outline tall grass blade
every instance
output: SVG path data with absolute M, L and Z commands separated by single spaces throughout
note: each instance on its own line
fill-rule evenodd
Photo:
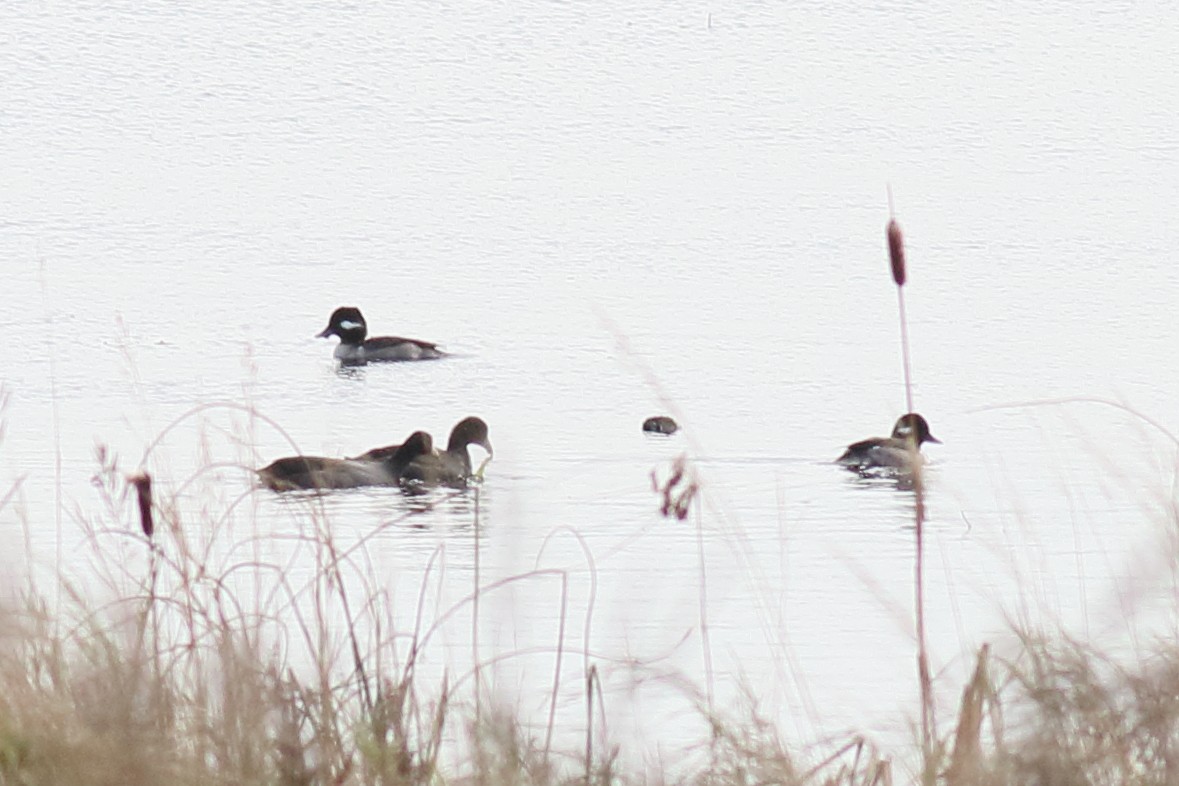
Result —
M 973 676 L 964 690 L 955 735 L 954 745 L 949 766 L 945 774 L 946 786 L 967 786 L 978 782 L 982 752 L 981 737 L 985 699 L 992 694 L 987 665 L 990 645 L 983 645 L 979 651 Z

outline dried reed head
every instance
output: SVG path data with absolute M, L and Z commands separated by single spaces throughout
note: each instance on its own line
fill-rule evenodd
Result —
M 152 478 L 146 471 L 128 478 L 128 482 L 136 488 L 142 530 L 147 538 L 152 538 L 154 531 L 154 523 L 152 509 Z
M 906 272 L 904 254 L 903 236 L 899 225 L 895 220 L 890 218 L 887 227 L 887 236 L 892 276 L 897 287 L 903 287 L 906 282 Z

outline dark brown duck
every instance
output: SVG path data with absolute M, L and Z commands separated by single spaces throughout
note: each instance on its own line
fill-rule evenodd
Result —
M 468 447 L 473 444 L 481 447 L 493 456 L 493 451 L 488 435 L 488 425 L 479 417 L 471 416 L 460 421 L 453 427 L 445 450 L 422 453 L 409 461 L 399 475 L 402 482 L 415 482 L 424 485 L 434 485 L 465 486 L 472 473 L 471 462 Z M 393 445 L 370 450 L 354 459 L 359 462 L 378 462 L 399 451 L 402 446 Z
M 419 457 L 430 455 L 433 451 L 433 440 L 427 432 L 416 431 L 405 442 L 377 460 L 338 459 L 314 456 L 298 456 L 281 458 L 256 471 L 262 485 L 274 491 L 344 489 L 367 486 L 396 485 L 407 466 Z

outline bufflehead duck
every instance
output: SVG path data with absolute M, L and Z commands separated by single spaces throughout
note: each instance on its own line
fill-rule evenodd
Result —
M 324 338 L 334 335 L 341 339 L 334 352 L 334 357 L 345 364 L 355 365 L 381 361 L 402 361 L 436 359 L 446 355 L 433 343 L 401 337 L 386 336 L 367 338 L 367 325 L 360 310 L 354 307 L 341 307 L 332 312 L 328 326 L 316 336 Z
M 927 421 L 918 413 L 907 413 L 898 419 L 889 438 L 872 438 L 851 444 L 835 462 L 862 471 L 884 468 L 904 472 L 911 472 L 924 462 L 918 448 L 925 442 L 942 443 L 931 434 Z
M 314 456 L 298 456 L 281 458 L 256 471 L 262 485 L 274 491 L 286 491 L 304 489 L 342 489 L 381 485 L 396 485 L 405 469 L 413 460 L 433 453 L 433 440 L 427 432 L 416 431 L 405 442 L 377 460 L 365 461 L 350 459 L 338 459 Z
M 643 423 L 642 428 L 643 432 L 655 433 L 667 435 L 675 433 L 679 428 L 675 420 L 668 416 L 660 416 L 648 417 Z
M 488 425 L 480 418 L 472 416 L 459 421 L 452 429 L 446 450 L 428 452 L 418 455 L 405 466 L 400 475 L 401 481 L 415 481 L 424 485 L 434 485 L 465 486 L 472 473 L 468 445 L 477 444 L 493 456 L 493 451 L 488 435 Z M 354 459 L 358 462 L 381 462 L 391 454 L 396 454 L 403 446 L 394 445 L 370 450 Z

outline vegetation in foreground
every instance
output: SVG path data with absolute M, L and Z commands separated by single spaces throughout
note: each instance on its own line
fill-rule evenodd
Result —
M 120 558 L 123 592 L 100 605 L 65 586 L 59 610 L 32 591 L 0 611 L 0 784 L 272 784 L 281 786 L 367 784 L 597 784 L 667 782 L 713 786 L 769 784 L 1165 784 L 1179 780 L 1179 644 L 1167 644 L 1132 669 L 1067 638 L 1024 631 L 1020 656 L 1004 661 L 981 649 L 952 725 L 913 750 L 882 752 L 860 737 L 831 743 L 827 750 L 792 751 L 773 726 L 751 709 L 741 718 L 701 715 L 709 731 L 697 746 L 703 754 L 682 771 L 630 767 L 620 742 L 604 738 L 591 720 L 560 739 L 581 738 L 575 750 L 556 750 L 550 729 L 537 731 L 455 689 L 458 674 L 424 686 L 414 660 L 429 631 L 415 630 L 396 666 L 362 631 L 376 622 L 381 599 L 374 595 L 357 609 L 343 589 L 354 566 L 322 526 L 310 537 L 319 567 L 309 586 L 290 588 L 292 623 L 280 628 L 274 615 L 243 606 L 227 569 L 216 572 L 207 552 L 186 541 L 174 506 L 153 502 L 148 478 L 133 479 L 142 534 L 119 536 L 144 555 L 142 575 Z M 120 508 L 121 474 L 106 461 L 100 484 L 114 513 Z M 283 636 L 302 641 L 309 667 L 292 669 L 282 654 L 294 644 Z M 589 719 L 601 694 L 591 667 L 585 694 Z

